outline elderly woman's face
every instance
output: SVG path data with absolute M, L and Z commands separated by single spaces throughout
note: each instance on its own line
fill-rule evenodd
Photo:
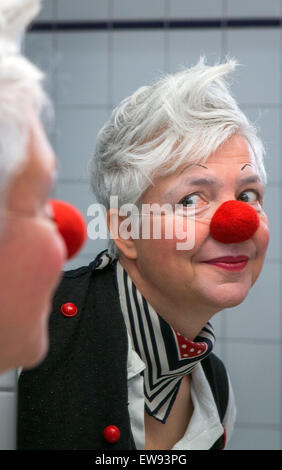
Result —
M 162 239 L 136 240 L 138 270 L 146 281 L 157 290 L 172 299 L 185 302 L 189 305 L 204 305 L 218 311 L 224 308 L 235 306 L 243 301 L 257 278 L 262 268 L 269 239 L 268 221 L 263 209 L 263 198 L 264 188 L 261 180 L 249 183 L 243 182 L 247 177 L 258 177 L 258 171 L 251 159 L 246 141 L 242 136 L 234 135 L 206 160 L 205 165 L 184 165 L 171 176 L 156 178 L 155 186 L 151 186 L 144 195 L 143 203 L 174 204 L 184 204 L 187 208 L 195 206 L 195 243 L 190 250 L 177 250 L 177 243 L 181 241 L 175 236 L 167 240 L 163 234 Z M 257 212 L 260 223 L 258 228 L 252 237 L 243 242 L 227 244 L 216 240 L 210 235 L 210 221 L 216 209 L 224 202 L 229 200 L 240 200 L 252 206 Z M 211 260 L 220 257 L 243 255 L 248 257 L 248 262 L 234 266 L 222 263 L 207 263 Z
M 6 204 L 1 216 L 1 224 L 4 228 L 0 236 L 0 281 L 1 291 L 0 314 L 0 371 L 17 366 L 31 366 L 38 362 L 46 352 L 48 344 L 47 322 L 50 311 L 50 301 L 61 275 L 62 270 L 66 255 L 66 249 L 64 243 L 55 226 L 48 216 L 46 206 L 52 188 L 55 165 L 55 158 L 39 121 L 33 113 L 30 117 L 30 133 L 26 153 L 26 161 L 20 171 L 13 179 L 8 189 Z

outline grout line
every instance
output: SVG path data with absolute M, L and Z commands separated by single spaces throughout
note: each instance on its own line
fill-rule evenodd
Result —
M 4 387 L 6 386 L 1 387 L 0 385 L 0 398 L 1 396 L 2 391 L 4 393 L 14 393 L 18 390 L 17 389 L 16 382 L 14 386 L 10 386 Z
M 282 349 L 280 345 L 279 366 L 279 388 L 280 406 L 279 412 L 280 425 L 282 422 L 282 364 Z M 282 42 L 281 28 L 279 31 L 280 38 L 279 45 L 280 43 L 279 68 L 279 83 L 281 83 L 282 68 L 281 57 L 281 40 Z M 281 148 L 281 135 L 280 137 L 281 129 L 281 108 L 278 114 L 278 147 Z M 282 340 L 282 317 L 280 314 L 280 344 Z M 281 85 L 279 88 L 279 102 L 282 103 Z M 282 449 L 282 429 L 281 427 L 280 436 L 280 449 Z M 282 219 L 280 216 L 280 240 L 282 233 Z M 280 312 L 282 305 L 282 291 L 280 288 Z M 281 284 L 282 264 L 280 264 L 279 272 L 280 280 L 279 278 Z M 280 0 L 280 18 L 282 13 L 282 1 Z M 279 159 L 279 166 L 280 164 L 279 171 L 280 177 L 282 176 L 281 169 L 281 164 Z M 279 205 L 281 206 L 281 200 L 279 200 Z M 281 207 L 279 209 L 279 213 L 281 213 Z
M 113 107 L 109 104 L 113 102 L 114 88 L 113 66 L 114 50 L 113 31 L 109 28 L 108 35 L 108 89 L 107 91 L 108 95 L 108 100 L 107 109 L 112 109 Z M 108 15 L 111 21 L 113 18 L 113 0 L 109 0 L 108 3 Z
M 231 337 L 226 337 L 226 335 L 225 335 L 221 337 L 216 335 L 217 339 L 217 343 L 218 342 L 222 343 L 222 345 L 227 344 L 240 344 L 265 345 L 275 345 L 277 346 L 282 345 L 282 343 L 281 339 L 265 338 L 253 338 Z M 212 318 L 211 321 L 212 323 Z
M 94 109 L 113 109 L 114 106 L 116 106 L 112 99 L 108 103 L 100 104 L 88 104 L 84 103 L 78 104 L 76 103 L 72 104 L 64 103 L 59 103 L 55 106 L 59 109 L 68 109 L 72 108 L 75 109 L 79 108 Z M 244 103 L 240 102 L 240 108 L 243 110 L 247 109 L 258 110 L 258 111 L 271 109 L 272 110 L 282 110 L 282 105 L 279 103 Z M 225 59 L 223 51 L 222 56 L 222 60 Z
M 280 424 L 270 423 L 263 423 L 257 422 L 259 423 L 242 422 L 238 421 L 237 424 L 237 428 L 243 428 L 256 429 L 258 428 L 268 430 L 281 431 L 281 426 Z
M 171 60 L 170 53 L 170 40 L 169 29 L 165 27 L 164 34 L 164 70 L 166 73 L 170 72 L 170 58 Z M 164 7 L 164 16 L 165 18 L 169 18 L 170 12 L 170 0 L 165 0 Z
M 226 26 L 225 21 L 227 17 L 227 5 L 225 1 L 223 0 L 222 1 L 222 12 L 223 26 L 221 30 L 222 35 L 221 36 L 222 45 L 221 43 L 222 51 L 222 58 L 221 56 L 222 61 L 224 61 L 227 55 L 227 30 Z
M 240 103 L 240 107 L 243 108 L 256 109 L 254 110 L 266 109 L 270 108 L 271 109 L 281 109 L 281 103 L 280 101 L 277 103 L 258 103 L 260 102 L 254 103 Z
M 77 178 L 73 177 L 75 178 L 59 178 L 58 182 L 66 183 L 87 182 L 89 182 L 88 181 L 87 177 L 83 178 Z M 282 188 L 282 180 L 281 182 L 277 182 L 273 181 L 267 183 L 267 187 L 276 188 L 276 187 L 281 188 Z M 91 158 L 91 157 L 92 156 L 88 157 Z
M 280 401 L 280 411 L 279 409 L 280 425 L 282 422 L 282 347 L 280 347 L 279 365 L 280 383 L 279 381 L 280 387 L 279 391 Z M 278 114 L 278 130 L 279 128 L 278 137 L 278 145 L 280 149 L 282 142 L 281 139 L 281 108 Z M 282 40 L 281 29 L 280 32 L 280 53 L 279 58 L 280 62 L 279 67 L 280 76 L 279 79 L 279 83 L 281 83 L 282 70 L 281 55 L 281 44 Z M 280 314 L 280 339 L 282 343 L 282 317 Z M 280 264 L 279 274 L 280 278 L 280 284 L 281 286 L 282 274 L 282 264 Z M 282 307 L 282 291 L 280 288 L 280 312 Z M 280 177 L 282 177 L 282 171 L 281 162 L 279 159 L 279 169 Z M 280 240 L 282 233 L 282 219 L 280 216 Z M 280 437 L 280 449 L 282 449 L 282 430 L 281 428 Z M 282 102 L 281 85 L 279 88 L 280 97 L 279 101 Z M 280 0 L 280 16 L 282 12 L 282 3 Z M 281 197 L 279 203 L 280 205 L 279 212 L 281 215 Z
M 55 58 L 52 71 L 52 93 L 54 113 L 55 113 L 54 124 L 56 125 L 57 121 L 57 117 L 56 113 L 58 97 L 58 61 L 58 49 L 59 51 L 58 42 L 58 37 L 56 33 L 52 32 L 52 54 Z M 57 8 L 57 1 L 53 0 L 52 8 L 52 12 L 54 20 L 56 20 L 58 15 Z M 53 131 L 52 140 L 54 149 L 57 153 L 57 133 Z
M 77 258 L 83 258 L 87 259 L 93 255 L 84 253 L 80 254 L 78 252 L 78 255 L 74 258 L 72 259 L 75 260 Z
M 100 110 L 108 110 L 113 108 L 113 105 L 111 104 L 86 104 L 84 103 L 80 104 L 74 103 L 76 104 L 59 103 L 55 106 L 58 110 L 62 110 L 67 109 L 65 110 L 74 109 L 81 109 Z

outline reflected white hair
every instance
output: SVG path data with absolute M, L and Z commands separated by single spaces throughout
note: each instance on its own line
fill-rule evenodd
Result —
M 90 163 L 91 185 L 98 201 L 109 209 L 111 195 L 118 196 L 119 207 L 126 203 L 138 204 L 143 193 L 152 183 L 155 176 L 172 174 L 183 162 L 203 163 L 218 147 L 235 133 L 242 135 L 247 139 L 252 159 L 256 162 L 262 181 L 266 184 L 266 174 L 263 162 L 264 149 L 255 129 L 240 109 L 229 91 L 225 76 L 234 70 L 237 64 L 235 60 L 228 60 L 224 63 L 208 66 L 203 57 L 194 67 L 177 73 L 168 75 L 150 86 L 141 87 L 131 96 L 122 101 L 120 105 L 114 109 L 109 120 L 99 132 L 94 156 Z M 108 248 L 111 255 L 118 258 L 118 251 L 114 241 L 110 238 Z
M 29 129 L 28 112 L 31 106 L 38 115 L 45 107 L 49 109 L 49 103 L 41 84 L 43 77 L 42 72 L 27 59 L 20 54 L 19 47 L 19 41 L 26 27 L 40 10 L 40 0 L 1 0 L 0 5 L 0 189 L 1 193 L 0 200 L 3 205 L 4 191 L 7 186 L 12 175 L 20 169 L 25 160 L 25 151 Z

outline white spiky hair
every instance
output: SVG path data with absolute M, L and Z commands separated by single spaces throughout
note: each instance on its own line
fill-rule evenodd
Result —
M 31 107 L 39 114 L 44 107 L 49 105 L 49 101 L 42 88 L 43 73 L 25 57 L 21 53 L 19 49 L 19 38 L 24 32 L 29 23 L 33 19 L 40 9 L 40 0 L 0 0 L 0 191 L 3 191 L 9 182 L 10 178 L 21 166 L 24 160 L 29 124 L 27 118 L 27 109 Z M 0 203 L 3 203 L 3 194 L 0 193 Z
M 38 13 L 40 9 L 40 0 L 1 0 L 0 5 L 0 38 L 2 39 L 14 41 L 18 35 L 22 33 L 28 25 Z

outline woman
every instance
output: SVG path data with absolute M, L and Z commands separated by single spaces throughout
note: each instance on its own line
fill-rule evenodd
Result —
M 51 349 L 46 361 L 36 370 L 23 373 L 20 380 L 19 421 L 19 448 L 48 449 L 220 449 L 230 439 L 235 417 L 235 408 L 231 385 L 223 364 L 212 352 L 215 336 L 209 319 L 220 310 L 240 304 L 246 297 L 262 269 L 269 238 L 267 218 L 263 210 L 263 195 L 266 178 L 263 162 L 263 147 L 253 128 L 230 95 L 223 76 L 235 68 L 234 62 L 208 67 L 202 59 L 194 68 L 166 77 L 152 85 L 140 89 L 114 110 L 110 120 L 99 133 L 97 147 L 91 166 L 92 186 L 98 200 L 107 210 L 108 227 L 112 236 L 108 251 L 101 253 L 90 265 L 66 274 L 55 296 L 51 321 Z M 130 205 L 134 205 L 134 216 L 127 220 L 126 212 Z M 151 229 L 143 237 L 137 229 L 145 225 Z M 118 208 L 111 208 L 111 196 L 117 196 Z M 158 226 L 160 236 L 154 236 L 154 223 Z M 172 233 L 167 234 L 167 227 L 173 227 Z
M 12 368 L 37 364 L 46 354 L 48 346 L 48 321 L 50 310 L 50 301 L 61 277 L 61 271 L 66 258 L 66 249 L 65 244 L 49 214 L 48 204 L 56 174 L 56 160 L 42 127 L 40 120 L 41 113 L 49 107 L 47 99 L 42 89 L 42 73 L 19 53 L 17 41 L 24 28 L 39 10 L 39 2 L 35 0 L 7 1 L 2 0 L 0 7 L 0 171 L 1 210 L 0 221 L 0 353 L 0 373 Z

